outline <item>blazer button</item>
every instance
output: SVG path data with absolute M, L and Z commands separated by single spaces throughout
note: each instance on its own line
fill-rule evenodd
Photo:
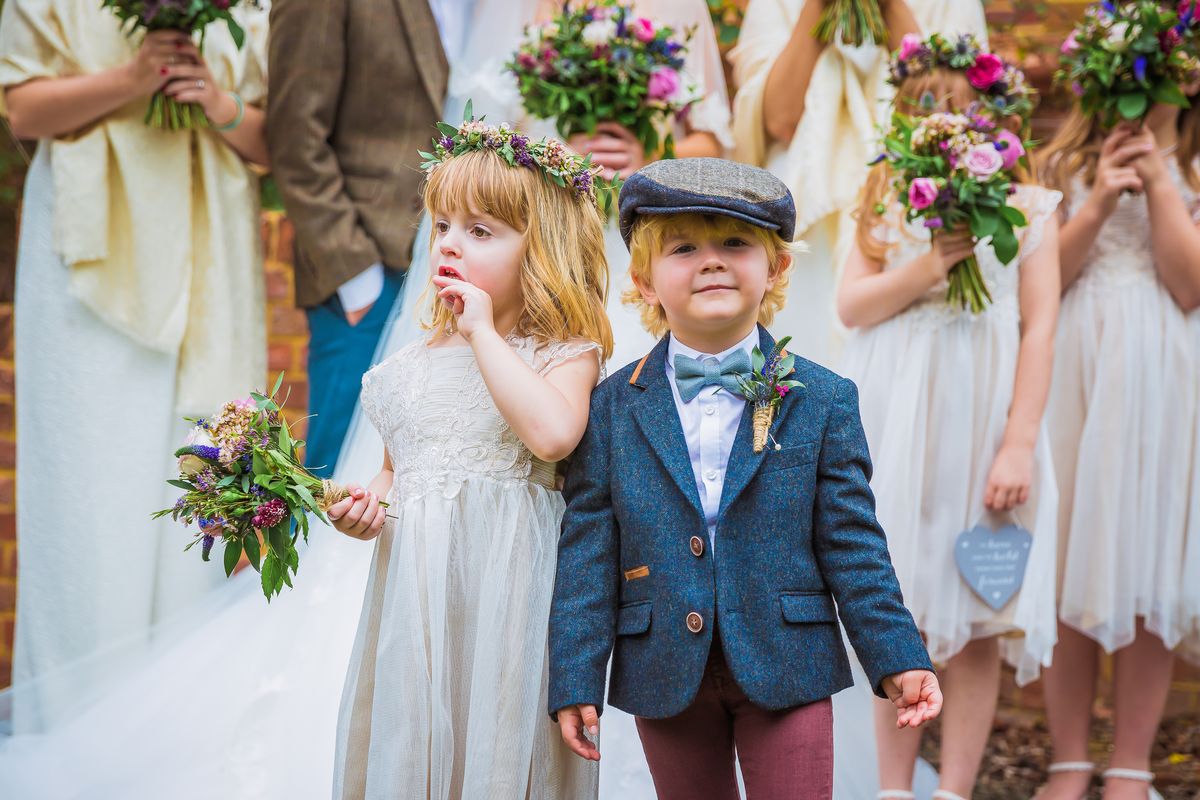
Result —
M 699 536 L 692 536 L 690 540 L 690 548 L 693 555 L 700 558 L 704 552 L 704 542 Z
M 693 633 L 696 634 L 700 633 L 703 628 L 703 619 L 699 613 L 695 612 L 690 612 L 686 618 L 686 622 L 688 630 Z

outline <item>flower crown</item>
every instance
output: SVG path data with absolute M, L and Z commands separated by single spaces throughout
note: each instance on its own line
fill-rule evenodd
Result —
M 1028 123 L 1034 108 L 1036 90 L 1028 83 L 1022 70 L 983 48 L 977 38 L 971 34 L 962 34 L 952 41 L 937 32 L 925 40 L 914 34 L 905 35 L 890 64 L 889 84 L 897 87 L 907 78 L 927 73 L 939 68 L 964 71 L 970 83 L 982 96 L 983 105 L 999 117 L 1017 116 Z
M 445 122 L 437 122 L 437 129 L 441 135 L 433 140 L 433 152 L 417 151 L 424 160 L 420 168 L 428 174 L 450 159 L 468 152 L 490 150 L 496 152 L 510 166 L 540 170 L 546 179 L 559 186 L 573 190 L 579 197 L 588 199 L 604 210 L 610 205 L 619 185 L 619 180 L 611 183 L 595 180 L 600 168 L 591 164 L 591 155 L 581 157 L 570 150 L 560 140 L 545 138 L 532 143 L 526 136 L 502 124 L 498 126 L 484 123 L 483 118 L 474 120 L 470 101 L 465 109 L 463 122 L 457 128 Z

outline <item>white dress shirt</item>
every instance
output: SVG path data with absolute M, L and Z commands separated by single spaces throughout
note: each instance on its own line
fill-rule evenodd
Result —
M 476 0 L 429 0 L 430 5 L 448 63 L 453 64 L 460 56 L 470 29 L 471 17 Z M 384 282 L 384 264 L 376 262 L 342 284 L 336 292 L 345 313 L 358 311 L 374 304 L 382 293 Z
M 709 533 L 710 544 L 715 550 L 715 533 L 728 461 L 746 403 L 743 397 L 718 386 L 706 386 L 688 403 L 683 402 L 675 381 L 675 356 L 680 353 L 706 363 L 716 363 L 738 350 L 744 350 L 748 357 L 759 342 L 757 326 L 750 334 L 734 346 L 718 354 L 705 354 L 684 345 L 671 335 L 667 349 L 666 371 L 687 445 L 694 477 Z

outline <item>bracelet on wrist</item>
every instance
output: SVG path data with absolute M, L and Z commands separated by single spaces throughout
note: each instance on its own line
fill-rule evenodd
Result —
M 237 111 L 233 119 L 225 124 L 219 125 L 214 125 L 213 129 L 219 132 L 227 132 L 235 129 L 243 122 L 245 109 L 243 99 L 235 92 L 229 91 L 225 93 L 235 102 Z

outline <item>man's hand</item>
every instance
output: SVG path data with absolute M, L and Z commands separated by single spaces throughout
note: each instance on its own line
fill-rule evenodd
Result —
M 882 683 L 885 692 L 898 710 L 897 728 L 909 727 L 916 728 L 925 722 L 934 720 L 940 713 L 944 699 L 935 673 L 927 670 L 910 670 L 886 677 Z
M 598 762 L 600 758 L 599 748 L 585 734 L 585 730 L 593 738 L 597 737 L 599 732 L 599 722 L 596 706 L 588 704 L 568 706 L 558 711 L 558 720 L 563 740 L 574 753 L 584 759 Z

